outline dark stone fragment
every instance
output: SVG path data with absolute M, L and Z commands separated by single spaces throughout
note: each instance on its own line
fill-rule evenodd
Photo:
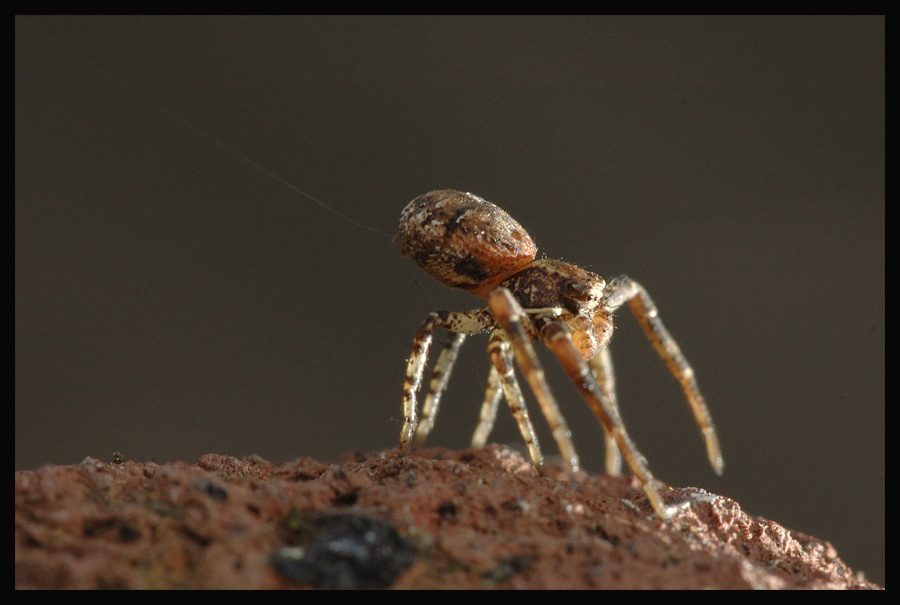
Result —
M 334 514 L 323 514 L 311 518 L 298 532 L 305 544 L 293 547 L 282 548 L 275 552 L 271 560 L 277 572 L 284 578 L 293 583 L 328 589 L 362 589 L 385 588 L 391 586 L 395 580 L 415 559 L 415 551 L 410 543 L 400 536 L 394 527 L 383 521 L 355 514 L 338 515 Z

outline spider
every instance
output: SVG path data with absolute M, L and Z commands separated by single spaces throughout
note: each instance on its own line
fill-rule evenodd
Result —
M 403 391 L 403 425 L 398 448 L 402 454 L 422 444 L 431 430 L 459 350 L 467 335 L 490 332 L 487 349 L 491 367 L 480 418 L 472 439 L 472 448 L 483 447 L 492 429 L 501 393 L 505 396 L 536 471 L 543 472 L 543 455 L 514 370 L 513 357 L 538 402 L 560 451 L 573 471 L 580 465 L 567 424 L 548 385 L 532 342 L 539 339 L 551 350 L 605 429 L 607 473 L 619 474 L 622 456 L 641 483 L 652 507 L 661 518 L 669 518 L 646 461 L 629 436 L 619 414 L 612 364 L 607 345 L 613 334 L 613 312 L 626 303 L 669 370 L 681 384 L 705 441 L 708 457 L 715 472 L 721 474 L 724 464 L 713 422 L 695 380 L 694 373 L 658 315 L 657 307 L 643 287 L 625 275 L 606 282 L 601 276 L 566 262 L 536 258 L 537 248 L 525 229 L 498 206 L 472 194 L 448 189 L 429 192 L 412 200 L 402 211 L 397 239 L 403 253 L 443 284 L 468 291 L 487 300 L 487 306 L 468 312 L 439 310 L 428 314 L 415 336 L 412 353 L 408 360 Z M 435 329 L 444 328 L 453 334 L 436 361 L 419 422 L 417 399 Z

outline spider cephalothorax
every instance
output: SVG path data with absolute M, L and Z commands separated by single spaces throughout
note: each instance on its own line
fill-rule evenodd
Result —
M 644 459 L 628 435 L 618 411 L 612 364 L 607 347 L 613 332 L 613 312 L 626 303 L 671 372 L 681 384 L 706 441 L 707 453 L 715 472 L 722 473 L 723 461 L 712 421 L 689 364 L 659 318 L 657 308 L 643 287 L 624 275 L 607 282 L 598 275 L 571 264 L 553 260 L 535 260 L 537 249 L 529 234 L 503 210 L 475 195 L 452 190 L 437 190 L 415 198 L 402 212 L 397 240 L 403 252 L 442 283 L 487 298 L 487 306 L 471 312 L 438 311 L 430 313 L 418 330 L 408 363 L 404 388 L 404 424 L 400 439 L 400 452 L 422 443 L 431 429 L 461 343 L 467 335 L 490 331 L 488 350 L 491 366 L 481 417 L 472 440 L 473 447 L 483 447 L 493 426 L 500 397 L 503 393 L 519 426 L 535 468 L 541 472 L 544 460 L 512 363 L 513 356 L 536 397 L 563 456 L 574 470 L 580 465 L 570 431 L 547 384 L 531 341 L 540 340 L 553 352 L 605 429 L 607 448 L 607 471 L 618 473 L 623 455 L 632 472 L 638 477 L 653 508 L 662 517 L 668 516 L 652 475 Z M 436 362 L 419 422 L 417 400 L 435 327 L 442 327 L 454 334 Z
M 606 283 L 602 277 L 572 264 L 553 260 L 537 260 L 501 282 L 500 286 L 509 290 L 524 310 L 551 309 L 558 310 L 558 316 L 570 328 L 574 342 L 586 361 L 592 359 L 608 342 L 612 336 L 613 324 L 603 313 L 602 305 Z

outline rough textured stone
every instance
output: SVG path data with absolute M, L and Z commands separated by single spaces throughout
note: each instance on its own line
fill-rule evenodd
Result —
M 240 459 L 216 454 L 205 455 L 195 464 L 116 463 L 87 458 L 81 464 L 15 472 L 15 588 L 278 588 L 313 586 L 328 588 L 735 588 L 794 589 L 880 588 L 848 570 L 829 543 L 746 514 L 735 501 L 694 488 L 670 488 L 662 492 L 674 518 L 663 522 L 653 515 L 634 478 L 568 472 L 552 466 L 544 476 L 537 476 L 522 455 L 500 446 L 458 452 L 431 449 L 400 457 L 395 451 L 355 455 L 342 464 L 326 464 L 307 457 L 280 465 L 255 456 Z

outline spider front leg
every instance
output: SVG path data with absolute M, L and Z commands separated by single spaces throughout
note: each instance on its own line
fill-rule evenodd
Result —
M 429 350 L 432 343 L 435 327 L 442 327 L 456 335 L 439 360 L 429 397 L 428 430 L 433 423 L 440 395 L 445 387 L 455 358 L 455 352 L 464 339 L 458 335 L 474 334 L 486 331 L 494 324 L 489 312 L 485 309 L 472 312 L 462 312 L 442 311 L 430 313 L 423 322 L 416 334 L 411 355 L 408 360 L 403 390 L 403 410 L 404 420 L 399 443 L 399 451 L 404 454 L 410 449 L 417 432 L 418 423 L 417 394 L 420 388 Z
M 610 281 L 606 289 L 604 304 L 609 314 L 626 302 L 656 351 L 675 378 L 679 381 L 691 407 L 696 422 L 700 428 L 705 441 L 709 461 L 715 472 L 721 475 L 725 466 L 714 425 L 706 404 L 696 382 L 693 370 L 683 355 L 679 347 L 660 319 L 656 305 L 642 286 L 627 276 L 621 276 Z
M 652 507 L 662 519 L 668 518 L 662 499 L 655 485 L 655 480 L 648 467 L 646 460 L 636 447 L 629 436 L 614 403 L 599 385 L 591 368 L 573 342 L 569 329 L 565 324 L 557 320 L 549 320 L 540 325 L 541 337 L 557 358 L 603 426 L 606 434 L 614 440 L 633 473 L 641 483 Z
M 511 341 L 516 360 L 540 405 L 560 450 L 572 470 L 579 470 L 580 463 L 571 438 L 571 433 L 548 386 L 543 369 L 532 345 L 531 338 L 523 322 L 528 322 L 533 327 L 530 319 L 508 289 L 500 286 L 489 295 L 489 307 L 497 323 L 506 333 Z

